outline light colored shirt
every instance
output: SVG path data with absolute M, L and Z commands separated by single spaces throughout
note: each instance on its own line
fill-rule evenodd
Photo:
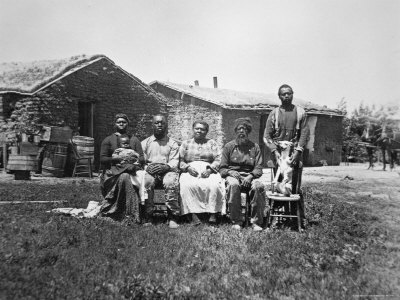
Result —
M 211 139 L 207 139 L 202 143 L 198 143 L 192 138 L 183 142 L 179 149 L 180 169 L 186 171 L 188 167 L 188 163 L 195 161 L 203 161 L 209 163 L 211 169 L 217 172 L 221 159 L 221 151 L 215 141 Z
M 178 143 L 174 140 L 166 136 L 161 139 L 157 139 L 154 135 L 152 135 L 141 142 L 144 154 L 146 164 L 157 163 L 161 163 L 168 164 L 171 168 L 176 170 L 178 168 L 179 160 L 179 147 Z

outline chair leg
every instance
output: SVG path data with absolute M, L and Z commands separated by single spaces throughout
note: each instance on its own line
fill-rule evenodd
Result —
M 249 217 L 248 219 L 249 214 L 247 202 L 247 192 L 246 194 L 244 204 L 245 208 L 244 217 L 244 227 L 247 227 L 249 222 L 248 223 Z M 243 202 L 243 195 L 246 193 L 242 192 L 241 191 L 240 197 L 241 195 L 241 207 L 244 207 L 242 206 Z
M 250 224 L 251 209 L 250 204 L 250 196 L 248 191 L 246 194 L 246 226 L 249 226 Z
M 268 221 L 268 226 L 271 226 L 272 224 L 272 219 L 273 219 L 272 215 L 274 214 L 274 201 L 272 198 L 270 201 L 270 211 Z
M 72 177 L 75 177 L 76 175 L 76 170 L 78 161 L 75 161 L 74 167 L 72 175 Z
M 301 232 L 301 221 L 300 210 L 300 206 L 299 201 L 296 201 L 297 219 L 298 227 L 298 231 Z

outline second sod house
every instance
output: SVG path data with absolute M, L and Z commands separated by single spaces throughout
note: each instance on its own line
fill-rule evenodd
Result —
M 226 89 L 213 88 L 207 88 L 196 85 L 188 85 L 165 82 L 155 81 L 149 84 L 153 89 L 167 97 L 170 106 L 168 119 L 170 135 L 179 140 L 187 139 L 192 137 L 192 125 L 195 120 L 205 120 L 210 126 L 208 137 L 214 139 L 221 147 L 227 142 L 235 138 L 235 134 L 232 125 L 235 119 L 241 117 L 250 117 L 253 125 L 253 129 L 250 135 L 251 139 L 259 144 L 263 152 L 264 164 L 270 159 L 270 153 L 263 143 L 263 135 L 267 118 L 271 111 L 281 103 L 278 95 L 235 91 Z M 294 97 L 293 103 L 303 107 L 307 112 L 310 137 L 304 152 L 304 161 L 306 165 L 313 166 L 322 164 L 339 165 L 341 161 L 342 139 L 342 122 L 343 116 L 339 111 L 320 106 Z
M 69 126 L 77 134 L 94 138 L 95 144 L 95 166 L 99 166 L 98 160 L 101 141 L 108 135 L 114 132 L 113 123 L 115 114 L 121 112 L 126 113 L 131 120 L 130 131 L 142 138 L 151 133 L 151 116 L 156 113 L 167 113 L 167 108 L 165 100 L 162 95 L 157 94 L 153 89 L 131 74 L 125 71 L 104 55 L 95 55 L 91 56 L 81 55 L 65 59 L 29 62 L 25 63 L 0 63 L 0 127 L 2 131 L 34 129 L 40 125 L 55 126 Z

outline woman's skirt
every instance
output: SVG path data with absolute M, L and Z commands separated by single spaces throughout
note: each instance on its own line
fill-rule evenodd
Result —
M 182 214 L 195 213 L 215 213 L 220 212 L 224 215 L 226 213 L 225 190 L 223 181 L 219 173 L 215 174 L 211 174 L 208 178 L 201 178 L 200 175 L 206 168 L 209 164 L 202 161 L 195 161 L 188 164 L 199 173 L 199 177 L 194 177 L 188 173 L 181 174 L 180 179 L 181 210 Z
M 119 220 L 127 216 L 131 216 L 136 222 L 140 222 L 139 206 L 140 202 L 139 190 L 141 190 L 139 186 L 135 186 L 130 174 L 126 173 L 110 176 L 105 175 L 105 177 L 102 190 L 103 190 L 104 199 L 101 205 L 100 214 L 102 216 L 107 216 Z

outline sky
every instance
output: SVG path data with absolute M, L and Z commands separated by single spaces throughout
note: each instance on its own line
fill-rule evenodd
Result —
M 383 105 L 400 103 L 400 1 L 395 0 L 188 0 L 5 0 L 0 0 L 0 62 L 12 62 L 57 59 L 83 54 L 104 54 L 125 70 L 147 83 L 157 80 L 191 85 L 197 79 L 202 87 L 213 87 L 213 77 L 217 75 L 219 88 L 253 92 L 276 93 L 280 85 L 285 83 L 292 86 L 296 97 L 333 108 L 344 98 L 350 112 L 362 103 L 366 105 Z

